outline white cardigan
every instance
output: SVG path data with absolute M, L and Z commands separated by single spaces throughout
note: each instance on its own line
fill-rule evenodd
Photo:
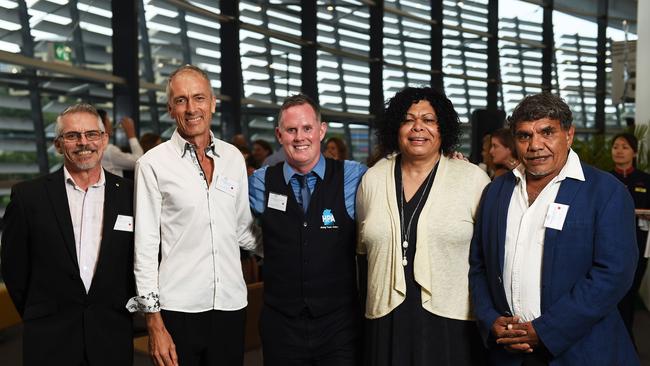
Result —
M 442 156 L 430 192 L 424 205 L 418 221 L 416 251 L 414 263 L 415 280 L 421 287 L 422 307 L 428 311 L 443 317 L 461 320 L 473 319 L 470 303 L 468 283 L 469 251 L 475 216 L 483 189 L 490 181 L 486 173 L 476 166 L 463 160 L 450 159 Z M 394 174 L 396 154 L 380 161 L 365 174 L 358 189 L 356 202 L 358 238 L 357 254 L 367 255 L 368 271 L 367 301 L 365 314 L 367 318 L 374 319 L 386 315 L 405 300 L 406 288 L 402 259 L 399 210 L 397 201 Z

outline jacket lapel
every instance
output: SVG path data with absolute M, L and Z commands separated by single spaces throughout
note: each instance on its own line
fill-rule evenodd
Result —
M 64 244 L 75 266 L 78 271 L 78 262 L 72 222 L 71 219 L 64 178 L 63 169 L 62 168 L 47 177 L 46 190 L 52 205 L 52 206 L 58 226 L 61 231 L 64 240 Z
M 111 264 L 105 262 L 112 256 L 110 255 L 114 224 L 115 224 L 118 213 L 118 205 L 114 203 L 120 199 L 120 192 L 121 186 L 114 176 L 104 171 L 105 175 L 105 186 L 103 212 L 102 234 L 95 272 L 89 291 L 91 293 L 98 278 L 100 278 L 104 268 Z
M 577 193 L 583 182 L 575 179 L 567 178 L 562 181 L 559 190 L 554 202 L 562 204 L 569 206 L 569 210 L 571 210 L 571 204 L 576 196 Z M 544 250 L 546 251 L 550 247 L 554 245 L 558 234 L 562 231 L 554 229 L 546 228 L 545 233 Z M 567 213 L 567 217 L 570 215 Z
M 551 272 L 553 268 L 553 266 L 549 264 L 553 263 L 554 254 L 554 250 L 561 237 L 561 232 L 562 231 L 546 227 L 544 240 L 543 263 L 548 265 L 542 265 L 542 288 L 551 289 L 553 285 L 550 281 L 553 277 Z M 570 207 L 565 220 L 569 217 L 572 209 L 576 209 L 571 205 L 583 183 L 582 181 L 570 178 L 566 178 L 561 183 L 558 193 L 554 202 L 564 204 Z M 541 299 L 541 306 L 543 312 L 546 308 L 546 293 L 542 290 Z
M 497 240 L 498 246 L 497 246 L 500 269 L 500 273 L 503 273 L 505 254 L 505 242 L 507 226 L 507 217 L 511 199 L 515 186 L 516 178 L 512 172 L 509 172 L 507 177 L 501 188 L 498 200 L 497 213 L 496 218 L 497 216 Z

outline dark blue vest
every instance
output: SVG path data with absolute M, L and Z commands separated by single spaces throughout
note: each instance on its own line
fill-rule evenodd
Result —
M 314 316 L 324 315 L 346 305 L 355 304 L 358 300 L 356 287 L 355 246 L 355 224 L 346 211 L 344 192 L 344 166 L 343 162 L 326 159 L 325 180 L 318 178 L 306 215 L 297 202 L 290 185 L 285 184 L 281 163 L 266 170 L 266 188 L 265 209 L 260 218 L 263 232 L 264 250 L 264 277 L 265 281 L 264 298 L 265 304 L 289 316 L 297 316 L 305 307 Z M 288 196 L 285 212 L 268 207 L 268 197 L 270 193 Z

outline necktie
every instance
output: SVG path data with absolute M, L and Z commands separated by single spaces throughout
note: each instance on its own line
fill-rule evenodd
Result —
M 306 213 L 310 201 L 311 195 L 308 185 L 307 180 L 308 176 L 307 174 L 305 175 L 298 175 L 297 177 L 300 184 L 301 202 L 304 213 Z

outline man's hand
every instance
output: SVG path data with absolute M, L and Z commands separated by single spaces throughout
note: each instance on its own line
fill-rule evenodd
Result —
M 519 329 L 514 329 L 513 326 L 519 323 L 519 319 L 517 316 L 511 317 L 507 317 L 501 316 L 496 319 L 491 329 L 492 333 L 497 340 L 501 338 L 511 338 L 518 337 L 526 335 L 526 331 Z
M 456 160 L 463 160 L 469 162 L 468 158 L 463 155 L 462 152 L 457 151 L 453 151 L 447 156 L 450 158 Z
M 520 352 L 531 353 L 540 343 L 536 332 L 531 322 L 527 322 L 523 323 L 513 323 L 506 325 L 510 332 L 510 336 L 497 337 L 497 344 L 503 345 L 506 350 L 513 352 Z M 519 334 L 521 335 L 514 335 Z
M 171 336 L 166 329 L 159 311 L 155 313 L 147 313 L 145 314 L 149 337 L 149 354 L 155 366 L 179 366 L 174 343 Z
M 120 121 L 120 123 L 128 138 L 131 138 L 136 137 L 134 122 L 130 117 L 123 117 Z

